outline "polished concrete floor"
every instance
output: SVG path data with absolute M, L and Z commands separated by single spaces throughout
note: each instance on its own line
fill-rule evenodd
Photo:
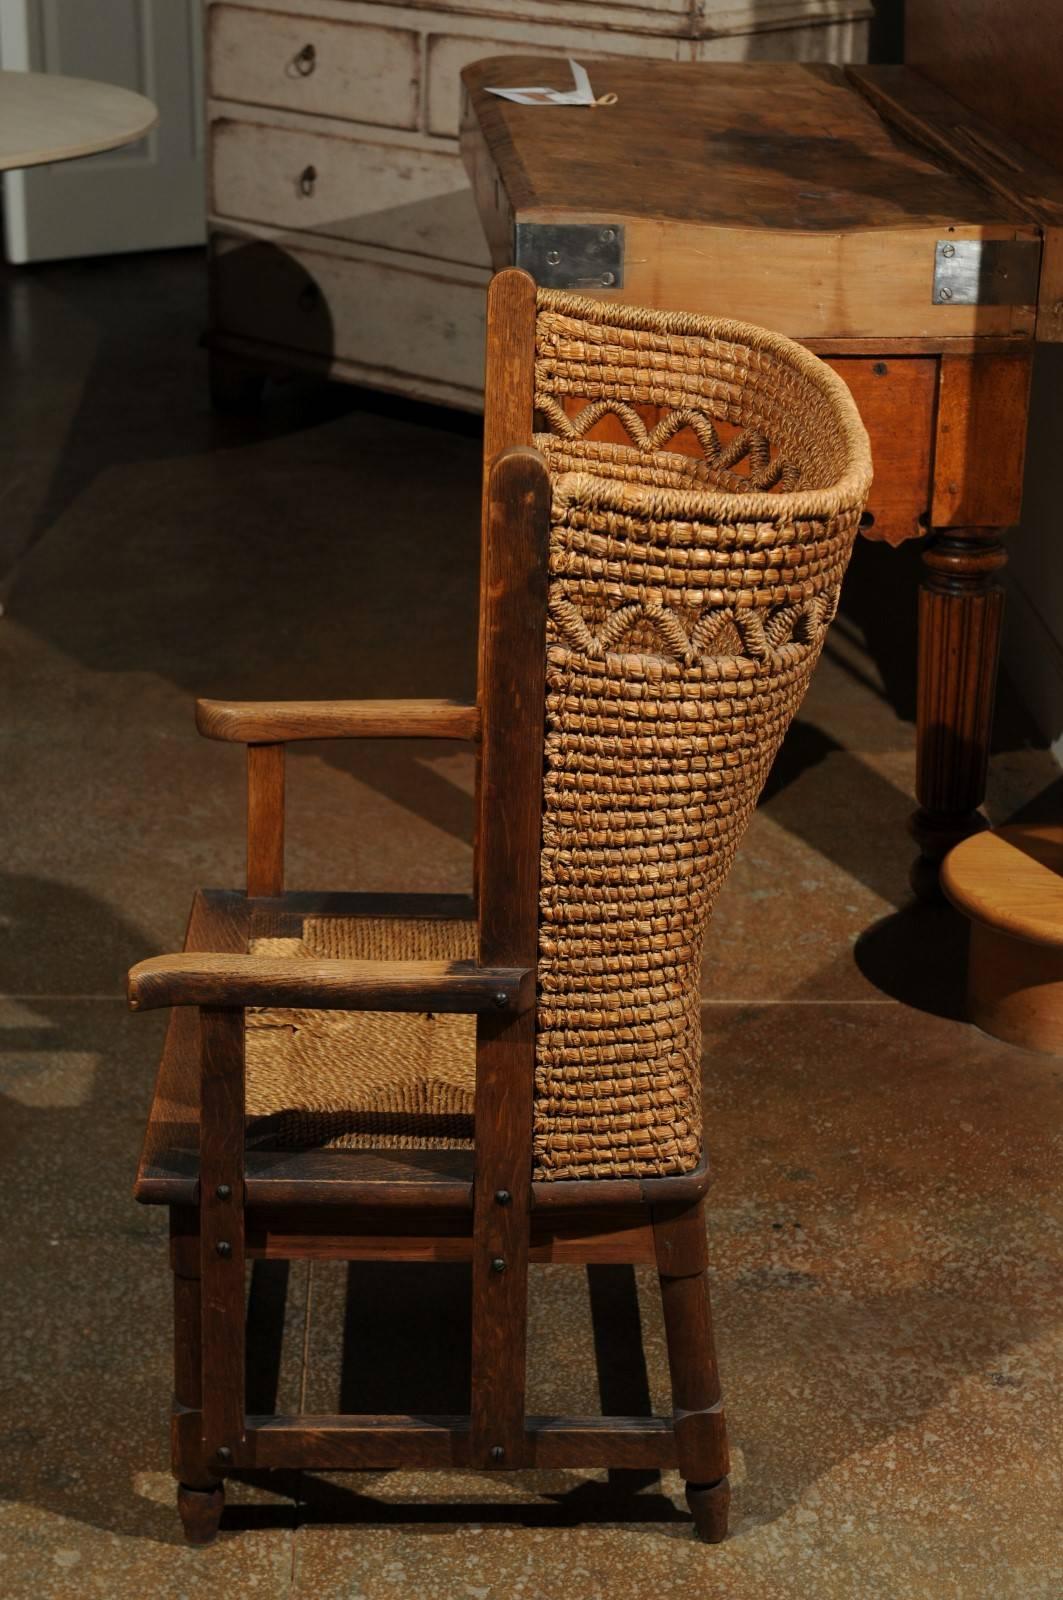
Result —
M 959 1020 L 963 933 L 950 912 L 910 905 L 905 817 L 911 805 L 914 552 L 860 547 L 832 641 L 716 913 L 707 950 L 705 1094 L 716 1181 L 711 1200 L 713 1286 L 735 1461 L 733 1536 L 718 1549 L 695 1543 L 675 1479 L 607 1483 L 602 1474 L 281 1476 L 235 1484 L 217 1545 L 197 1552 L 182 1545 L 167 1465 L 169 1290 L 163 1215 L 134 1206 L 129 1192 L 160 1036 L 159 1017 L 129 1018 L 120 995 L 127 965 L 177 945 L 193 886 L 241 881 L 242 756 L 194 736 L 191 697 L 465 694 L 472 685 L 478 450 L 474 424 L 340 390 L 277 389 L 259 425 L 211 418 L 200 352 L 202 266 L 195 254 L 34 269 L 3 280 L 2 545 L 8 573 L 0 635 L 3 691 L 0 1086 L 3 1095 L 0 1336 L 0 1595 L 502 1600 L 1058 1600 L 1061 1593 L 1059 1065 L 985 1039 Z M 461 1268 L 296 1268 L 255 1278 L 263 1329 L 251 1384 L 309 1409 L 460 1409 L 466 1382 L 467 1285 Z M 461 888 L 470 867 L 469 762 L 428 746 L 301 747 L 291 764 L 291 880 L 294 886 Z M 537 1269 L 532 1306 L 532 1410 L 668 1406 L 655 1286 L 640 1270 Z M 1060 775 L 1005 694 L 992 778 L 993 815 L 1059 813 Z

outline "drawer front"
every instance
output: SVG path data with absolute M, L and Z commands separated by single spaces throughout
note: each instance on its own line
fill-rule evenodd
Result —
M 902 357 L 875 360 L 858 357 L 828 357 L 828 363 L 845 380 L 855 400 L 870 437 L 875 473 L 863 530 L 866 537 L 895 545 L 926 534 L 931 487 L 931 459 L 938 380 L 938 357 Z
M 482 388 L 485 293 L 482 286 L 447 279 L 436 266 L 423 275 L 375 263 L 287 248 L 273 243 L 214 236 L 212 278 L 214 324 L 218 331 L 319 357 L 324 365 L 335 356 L 400 380 L 406 374 L 467 390 L 472 401 Z
M 695 46 L 693 59 L 700 61 L 757 61 L 761 60 L 842 63 L 867 61 L 869 23 L 847 18 L 832 19 L 820 17 L 799 26 L 744 35 L 726 35 L 699 40 Z
M 415 31 L 364 24 L 351 24 L 222 4 L 209 10 L 208 53 L 211 95 L 219 98 L 401 129 L 416 129 L 419 119 L 420 77 L 420 38 Z
M 459 156 L 449 151 L 417 151 L 385 144 L 220 118 L 211 127 L 211 210 L 216 216 L 265 224 L 274 228 L 312 232 L 411 254 L 487 268 L 490 256 Z

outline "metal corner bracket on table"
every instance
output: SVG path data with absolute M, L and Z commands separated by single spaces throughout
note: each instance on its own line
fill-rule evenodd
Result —
M 551 223 L 517 222 L 513 234 L 513 264 L 527 271 L 541 287 L 587 292 L 597 289 L 621 289 L 624 284 L 624 225 L 618 222 L 598 223 Z

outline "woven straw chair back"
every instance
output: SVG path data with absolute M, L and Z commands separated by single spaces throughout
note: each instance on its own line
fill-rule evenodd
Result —
M 869 442 L 847 388 L 827 366 L 801 347 L 764 330 L 539 291 L 535 364 L 536 446 L 546 458 L 552 479 L 534 1136 L 534 1174 L 541 1179 L 665 1175 L 693 1169 L 701 1155 L 700 970 L 708 920 L 779 746 L 807 686 L 833 616 L 870 482 Z

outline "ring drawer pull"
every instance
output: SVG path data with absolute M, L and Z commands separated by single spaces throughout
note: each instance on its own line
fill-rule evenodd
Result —
M 314 72 L 317 64 L 316 49 L 312 43 L 307 43 L 294 59 L 294 65 L 298 73 L 304 77 L 309 76 Z
M 318 175 L 316 168 L 312 165 L 308 165 L 301 173 L 298 180 L 300 193 L 304 196 L 309 196 L 313 195 Z

